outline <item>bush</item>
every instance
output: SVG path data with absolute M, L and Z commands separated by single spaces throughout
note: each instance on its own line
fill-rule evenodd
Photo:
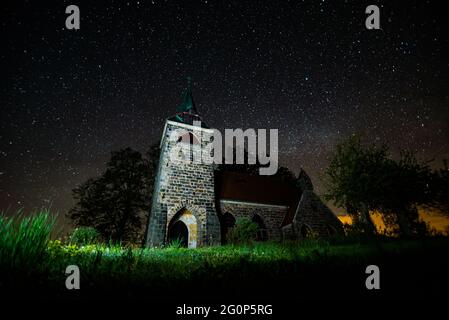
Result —
M 249 243 L 256 239 L 258 229 L 258 225 L 250 220 L 245 218 L 237 220 L 235 227 L 230 230 L 227 237 L 230 243 L 237 244 L 242 244 Z
M 101 242 L 101 236 L 100 234 L 95 228 L 91 227 L 79 227 L 74 230 L 70 236 L 70 243 L 78 245 L 82 245 L 95 244 Z
M 168 243 L 167 248 L 178 249 L 183 247 L 182 242 L 183 241 L 179 238 L 177 238 L 172 240 L 170 241 L 172 242 Z

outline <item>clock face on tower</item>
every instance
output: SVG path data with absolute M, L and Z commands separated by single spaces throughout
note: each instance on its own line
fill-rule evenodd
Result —
M 441 2 L 433 1 L 352 1 L 302 0 L 285 1 L 137 0 L 123 1 L 109 0 L 62 2 L 18 0 L 1 3 L 0 172 L 0 293 L 12 298 L 77 299 L 142 298 L 165 316 L 172 313 L 208 316 L 215 313 L 259 316 L 294 309 L 302 298 L 419 298 L 440 296 L 449 283 L 446 271 L 449 228 L 449 81 L 447 15 Z M 287 304 L 277 308 L 275 301 Z

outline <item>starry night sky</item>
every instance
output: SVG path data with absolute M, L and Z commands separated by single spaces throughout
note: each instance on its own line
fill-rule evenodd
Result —
M 323 191 L 320 179 L 335 143 L 353 133 L 364 133 L 368 142 L 389 142 L 395 154 L 401 147 L 416 151 L 421 160 L 435 159 L 434 166 L 440 165 L 443 158 L 449 158 L 449 64 L 447 12 L 442 2 L 380 1 L 193 1 L 141 1 L 104 2 L 59 1 L 57 5 L 42 1 L 2 2 L 1 18 L 0 159 L 0 208 L 32 208 L 50 205 L 63 214 L 73 205 L 71 190 L 88 178 L 99 175 L 112 151 L 128 146 L 143 152 L 160 139 L 165 119 L 176 111 L 188 75 L 193 77 L 193 92 L 198 110 L 210 127 L 219 128 L 279 128 L 280 162 L 297 173 L 301 166 L 309 172 L 319 191 Z M 81 13 L 81 30 L 65 30 L 65 7 L 71 4 L 79 5 Z M 376 3 L 380 8 L 382 30 L 366 30 L 365 25 L 365 7 Z

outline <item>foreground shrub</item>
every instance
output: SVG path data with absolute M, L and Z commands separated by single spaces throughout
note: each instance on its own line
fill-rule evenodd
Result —
M 172 240 L 171 241 L 167 246 L 167 248 L 169 248 L 178 249 L 183 247 L 182 243 L 182 239 L 178 238 Z
M 258 229 L 258 225 L 250 220 L 245 218 L 237 220 L 235 227 L 230 230 L 227 237 L 229 242 L 233 244 L 244 244 L 249 243 L 256 239 Z
M 82 245 L 95 244 L 101 242 L 101 236 L 100 234 L 95 228 L 91 227 L 79 227 L 75 229 L 71 232 L 70 239 L 70 243 L 82 246 Z
M 7 217 L 0 214 L 0 268 L 4 270 L 26 269 L 31 266 L 39 265 L 45 258 L 46 251 L 52 229 L 55 223 L 55 218 L 51 216 L 48 210 L 44 210 L 26 217 L 21 213 L 12 217 Z

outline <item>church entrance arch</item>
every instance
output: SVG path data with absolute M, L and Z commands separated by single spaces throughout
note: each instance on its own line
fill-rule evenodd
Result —
M 169 227 L 168 232 L 168 244 L 179 241 L 180 246 L 183 247 L 188 247 L 188 229 L 184 222 L 183 222 L 179 220 L 171 224 L 173 225 Z
M 175 241 L 180 241 L 181 246 L 191 248 L 196 248 L 198 239 L 198 226 L 196 217 L 188 210 L 184 208 L 179 211 L 172 219 L 169 224 L 168 229 L 168 234 L 167 239 L 168 243 Z

